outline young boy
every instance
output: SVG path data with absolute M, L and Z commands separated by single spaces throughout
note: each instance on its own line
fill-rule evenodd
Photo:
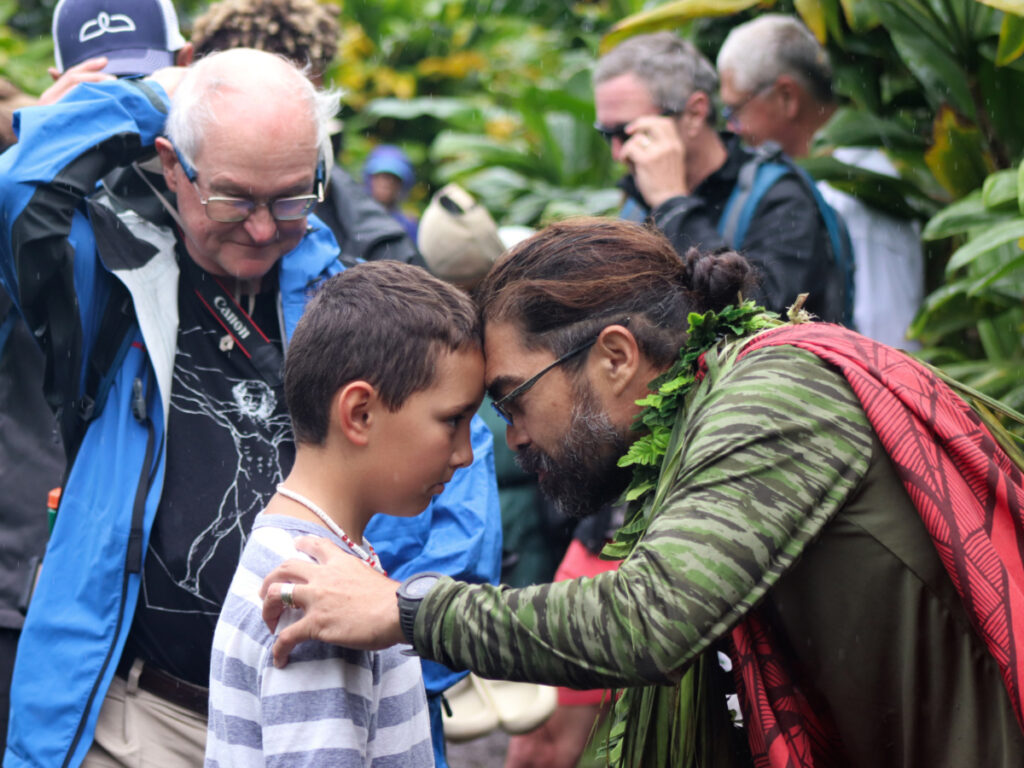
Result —
M 361 532 L 375 512 L 409 517 L 423 510 L 458 468 L 471 464 L 470 420 L 483 398 L 483 363 L 480 328 L 473 305 L 463 293 L 415 267 L 389 260 L 358 265 L 326 281 L 306 308 L 287 349 L 284 389 L 296 443 L 295 465 L 254 525 L 220 615 L 213 642 L 206 766 L 434 766 L 420 660 L 395 648 L 368 653 L 312 641 L 297 646 L 286 669 L 275 669 L 271 653 L 274 637 L 262 622 L 259 591 L 263 578 L 284 560 L 304 556 L 293 545 L 294 538 L 311 534 L 329 539 L 379 571 L 379 560 Z M 277 632 L 299 617 L 295 608 L 284 611 Z

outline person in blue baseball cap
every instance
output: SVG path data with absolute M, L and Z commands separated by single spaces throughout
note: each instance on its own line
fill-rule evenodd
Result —
M 417 222 L 408 216 L 401 210 L 400 203 L 408 194 L 415 182 L 413 167 L 406 153 L 397 146 L 384 144 L 376 147 L 368 156 L 363 169 L 364 184 L 372 197 L 386 209 L 406 230 L 414 242 L 417 238 Z
M 189 66 L 193 57 L 193 45 L 186 42 L 179 29 L 177 13 L 171 0 L 59 0 L 53 14 L 52 26 L 55 66 L 48 70 L 55 83 L 40 96 L 39 104 L 54 103 L 79 82 L 98 82 L 119 77 L 145 76 L 167 66 Z

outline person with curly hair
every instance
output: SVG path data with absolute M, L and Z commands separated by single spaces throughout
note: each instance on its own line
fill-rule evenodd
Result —
M 216 51 L 242 47 L 253 48 L 281 55 L 302 65 L 308 65 L 310 77 L 315 81 L 321 79 L 337 53 L 339 32 L 337 7 L 312 0 L 226 0 L 212 4 L 194 23 L 192 41 L 198 57 Z

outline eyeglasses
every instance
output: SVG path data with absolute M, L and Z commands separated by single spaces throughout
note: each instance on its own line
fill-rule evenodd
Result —
M 726 126 L 734 128 L 739 127 L 739 118 L 740 114 L 752 100 L 774 88 L 776 82 L 772 82 L 764 85 L 749 94 L 736 105 L 723 105 L 721 112 L 723 122 Z
M 498 400 L 492 402 L 491 406 L 507 425 L 513 426 L 514 418 L 509 408 L 512 403 L 536 385 L 539 380 L 547 373 L 556 367 L 593 346 L 607 325 L 598 331 L 594 336 L 582 344 L 572 349 L 541 370 L 535 375 Z M 629 327 L 630 317 L 625 317 L 617 324 Z
M 222 223 L 236 223 L 244 221 L 259 207 L 265 205 L 273 219 L 277 221 L 292 221 L 302 219 L 310 213 L 317 203 L 323 201 L 323 189 L 321 177 L 317 174 L 318 190 L 317 194 L 282 197 L 263 202 L 257 202 L 251 199 L 225 196 L 210 196 L 204 199 L 197 183 L 197 172 L 184 158 L 175 146 L 175 153 L 186 177 L 196 190 L 199 201 L 204 207 L 207 217 L 214 221 Z
M 597 122 L 594 123 L 593 127 L 610 146 L 616 137 L 621 142 L 628 141 L 629 135 L 625 129 L 634 121 L 630 121 L 612 126 L 606 126 Z M 672 110 L 664 110 L 659 113 L 659 116 L 666 117 L 677 117 L 681 112 Z

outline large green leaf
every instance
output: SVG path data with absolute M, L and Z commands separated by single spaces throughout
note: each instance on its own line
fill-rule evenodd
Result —
M 1001 300 L 999 296 L 987 295 L 982 299 L 969 297 L 966 292 L 970 285 L 965 281 L 955 281 L 939 288 L 926 297 L 918 314 L 913 321 L 908 332 L 908 337 L 922 340 L 927 345 L 936 345 L 948 337 L 969 330 L 973 331 L 980 320 L 1007 309 L 1012 303 L 1008 300 Z M 956 342 L 964 344 L 964 338 L 960 337 Z
M 950 275 L 978 258 L 999 247 L 1012 243 L 1016 243 L 1024 237 L 1024 219 L 1020 218 L 993 226 L 980 235 L 972 239 L 955 251 L 946 266 L 946 274 Z
M 978 189 L 959 200 L 949 205 L 929 220 L 922 233 L 922 238 L 927 241 L 935 241 L 962 234 L 975 227 L 985 227 L 1017 219 L 1014 214 L 1006 212 L 994 212 L 987 209 L 982 198 L 982 191 Z
M 933 127 L 934 143 L 925 156 L 926 163 L 938 181 L 955 197 L 959 197 L 982 185 L 988 174 L 994 170 L 994 164 L 985 151 L 983 138 L 979 130 L 972 124 L 964 122 L 948 105 L 944 105 L 937 114 Z
M 731 15 L 758 5 L 767 6 L 773 5 L 775 0 L 674 0 L 651 10 L 632 15 L 614 25 L 602 39 L 600 45 L 601 53 L 606 52 L 628 37 L 640 34 L 675 28 L 695 19 Z
M 467 134 L 451 131 L 442 131 L 433 142 L 430 150 L 431 158 L 436 162 L 447 160 L 453 160 L 460 164 L 459 173 L 468 173 L 492 166 L 501 166 L 516 170 L 526 176 L 536 177 L 541 171 L 535 158 L 524 144 L 505 141 L 500 142 L 483 135 Z
M 1010 14 L 1014 14 L 1018 16 L 1024 16 L 1024 0 L 975 0 L 977 2 L 1005 12 Z
M 834 158 L 822 156 L 803 158 L 797 162 L 817 181 L 823 181 L 873 207 L 900 218 L 924 218 L 935 212 L 935 204 L 915 186 L 901 179 L 867 170 L 844 163 Z
M 855 33 L 863 33 L 878 26 L 880 22 L 872 0 L 840 0 L 848 27 Z
M 990 175 L 985 179 L 982 196 L 985 207 L 990 210 L 999 211 L 1016 211 L 1018 207 L 1018 169 L 1012 169 L 997 172 Z
M 1003 363 L 1015 358 L 1020 359 L 1021 355 L 1020 338 L 1020 328 L 1015 328 L 1001 317 L 995 318 L 985 318 L 979 321 L 977 329 L 979 337 L 988 360 Z
M 959 30 L 951 29 L 951 23 L 940 18 L 928 4 L 930 0 L 877 0 L 877 9 L 898 53 L 906 65 L 925 87 L 925 94 L 936 108 L 945 101 L 952 104 L 957 111 L 973 119 L 976 114 L 964 65 L 958 58 Z
M 866 110 L 849 107 L 843 107 L 838 110 L 823 128 L 819 130 L 815 137 L 815 145 L 835 147 L 846 146 L 881 146 L 889 149 L 902 148 L 922 151 L 928 147 L 927 141 L 908 127 L 905 123 L 894 117 L 884 117 Z
M 1024 16 L 1007 14 L 1002 21 L 996 59 L 996 65 L 1005 66 L 1015 61 L 1024 54 Z
M 818 0 L 820 4 L 828 35 L 832 40 L 841 45 L 845 42 L 846 36 L 846 29 L 843 22 L 844 13 L 839 0 Z M 823 44 L 828 41 L 822 41 Z
M 1021 121 L 1021 105 L 1024 101 L 1024 69 L 1019 69 L 1024 63 L 1024 58 L 1019 59 L 1009 66 L 999 67 L 986 56 L 982 56 L 977 65 L 975 76 L 979 94 L 979 103 L 983 105 L 986 129 L 990 141 L 1000 153 L 999 167 L 1008 168 L 1024 151 L 1024 131 L 1020 131 Z
M 828 26 L 826 18 L 826 12 L 822 0 L 793 0 L 795 8 L 806 25 L 823 46 L 828 40 Z
M 1024 215 L 1024 160 L 1022 160 L 1018 167 L 1018 181 L 1017 185 L 1018 193 L 1018 209 L 1021 214 Z
M 1001 266 L 988 270 L 968 288 L 968 296 L 979 296 L 985 294 L 988 290 L 1008 277 L 1018 277 L 1020 272 L 1024 269 L 1024 251 L 1005 261 Z M 1015 337 L 1019 340 L 1019 336 Z

